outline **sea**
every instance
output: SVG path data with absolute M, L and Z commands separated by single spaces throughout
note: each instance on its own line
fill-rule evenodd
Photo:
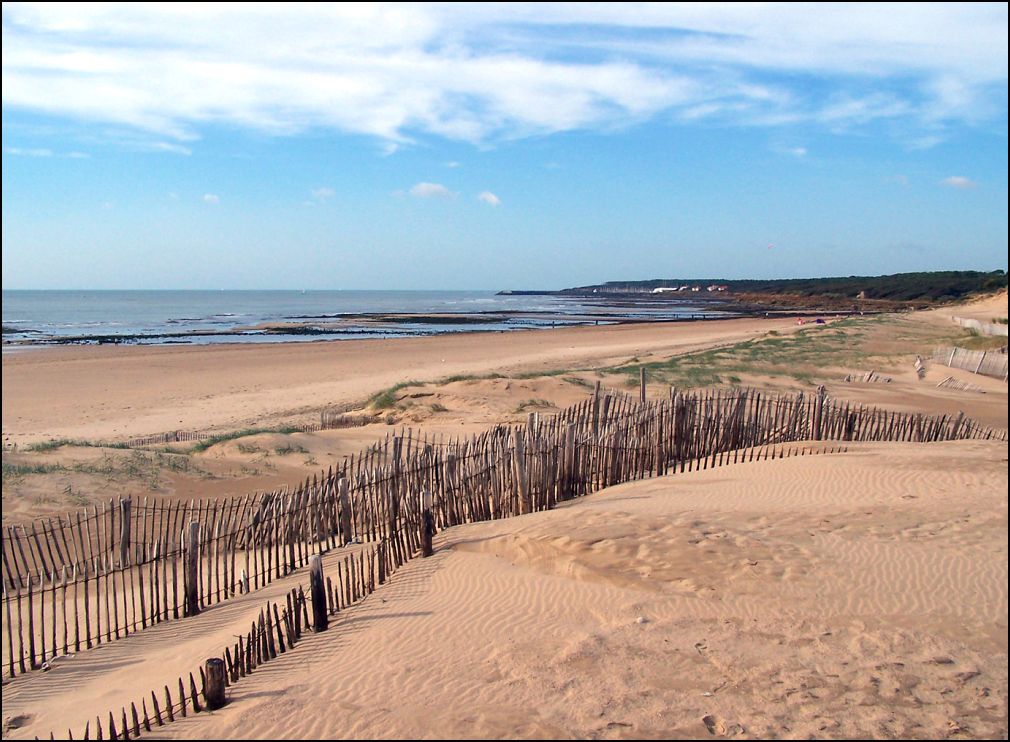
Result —
M 643 295 L 640 300 L 615 300 L 605 296 L 498 294 L 491 291 L 239 291 L 149 291 L 2 290 L 3 341 L 5 349 L 58 344 L 190 344 L 291 342 L 377 337 L 389 338 L 476 331 L 508 331 L 635 321 L 665 321 L 727 316 L 729 311 L 708 304 Z

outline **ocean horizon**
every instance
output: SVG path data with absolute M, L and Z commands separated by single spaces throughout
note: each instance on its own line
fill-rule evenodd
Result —
M 649 299 L 618 307 L 603 297 L 599 299 L 550 295 L 500 295 L 493 291 L 383 290 L 4 290 L 2 294 L 3 341 L 6 346 L 117 343 L 142 344 L 197 344 L 301 341 L 371 337 L 406 337 L 454 332 L 501 331 L 634 321 L 665 320 L 723 316 L 728 313 L 698 302 Z

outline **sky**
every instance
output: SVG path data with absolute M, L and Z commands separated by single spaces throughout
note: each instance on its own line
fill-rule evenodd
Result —
M 1007 268 L 1008 4 L 639 4 L 319 5 L 4 3 L 2 39 L 2 281 L 4 289 L 549 289 L 607 281 L 658 278 L 778 278 Z

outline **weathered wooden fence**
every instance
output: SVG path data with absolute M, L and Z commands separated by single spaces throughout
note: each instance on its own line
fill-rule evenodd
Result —
M 962 391 L 980 394 L 986 394 L 985 390 L 977 385 L 955 379 L 950 376 L 946 377 L 937 384 L 937 388 L 951 389 L 958 391 Z
M 119 710 L 113 709 L 106 713 L 96 710 L 93 726 L 89 719 L 79 731 L 79 739 L 134 739 L 187 715 L 221 707 L 225 702 L 227 689 L 265 663 L 293 649 L 308 631 L 326 631 L 330 617 L 365 598 L 386 581 L 402 563 L 396 560 L 384 540 L 335 563 L 335 574 L 325 576 L 317 563 L 308 592 L 299 585 L 289 590 L 281 602 L 267 602 L 248 631 L 188 675 L 178 676 L 177 681 L 155 689 L 133 701 L 123 704 Z M 66 739 L 74 739 L 73 729 L 67 729 Z M 200 690 L 197 689 L 196 675 L 200 678 Z
M 956 317 L 952 317 L 952 320 L 964 328 L 974 330 L 984 335 L 991 336 L 1008 336 L 1008 324 L 989 323 L 974 319 Z
M 966 349 L 958 347 L 942 347 L 934 350 L 932 357 L 933 362 L 950 367 L 969 371 L 975 374 L 985 375 L 1007 381 L 1008 367 L 1008 357 L 1005 348 L 996 350 L 979 351 Z
M 420 548 L 421 492 L 430 496 L 432 526 L 437 528 L 549 509 L 559 502 L 618 483 L 728 460 L 730 453 L 799 441 L 929 441 L 974 438 L 1006 438 L 1006 432 L 983 427 L 961 415 L 928 416 L 866 408 L 828 399 L 824 394 L 777 396 L 749 390 L 681 394 L 671 390 L 670 397 L 646 402 L 623 393 L 598 394 L 549 418 L 530 414 L 526 426 L 498 426 L 466 439 L 428 439 L 408 430 L 388 437 L 343 464 L 292 489 L 224 499 L 171 504 L 126 499 L 70 516 L 5 527 L 3 534 L 3 674 L 11 676 L 42 667 L 54 657 L 112 641 L 157 623 L 196 614 L 208 606 L 257 589 L 304 566 L 312 556 L 350 543 L 386 543 L 394 561 L 401 564 Z

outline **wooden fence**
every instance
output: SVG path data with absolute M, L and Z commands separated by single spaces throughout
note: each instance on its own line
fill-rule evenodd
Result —
M 1008 367 L 1008 359 L 1005 347 L 1002 349 L 982 351 L 970 350 L 958 347 L 942 347 L 934 350 L 932 357 L 933 362 L 950 367 L 969 371 L 975 374 L 985 375 L 1007 381 Z
M 952 320 L 964 328 L 974 330 L 984 335 L 991 336 L 1008 336 L 1008 324 L 988 323 L 976 319 L 972 319 L 957 317 L 952 317 Z
M 287 592 L 282 602 L 267 602 L 246 633 L 195 670 L 177 678 L 177 682 L 166 684 L 135 700 L 121 705 L 120 709 L 95 713 L 93 726 L 89 719 L 79 733 L 79 739 L 135 739 L 186 715 L 219 708 L 225 701 L 226 690 L 267 662 L 293 649 L 308 631 L 326 631 L 330 617 L 365 598 L 386 581 L 402 563 L 395 561 L 386 541 L 381 541 L 364 551 L 348 556 L 336 564 L 335 575 L 323 576 L 321 563 L 314 565 L 308 592 L 298 585 Z M 74 739 L 73 729 L 67 729 L 66 739 Z M 201 678 L 198 692 L 195 676 Z
M 3 529 L 3 674 L 11 676 L 42 667 L 54 657 L 118 639 L 157 623 L 193 615 L 211 605 L 259 588 L 304 566 L 313 555 L 352 543 L 387 543 L 391 559 L 400 564 L 418 550 L 422 491 L 431 498 L 432 525 L 437 528 L 549 509 L 558 502 L 625 481 L 738 459 L 748 451 L 799 441 L 930 441 L 973 438 L 1006 439 L 1006 432 L 983 427 L 963 416 L 929 416 L 872 409 L 827 399 L 824 394 L 776 396 L 748 390 L 683 394 L 672 390 L 669 398 L 645 402 L 625 394 L 598 394 L 547 419 L 531 413 L 526 425 L 496 427 L 466 439 L 427 439 L 407 430 L 374 444 L 342 465 L 291 489 L 238 497 L 170 504 L 126 499 L 63 518 L 47 518 Z

